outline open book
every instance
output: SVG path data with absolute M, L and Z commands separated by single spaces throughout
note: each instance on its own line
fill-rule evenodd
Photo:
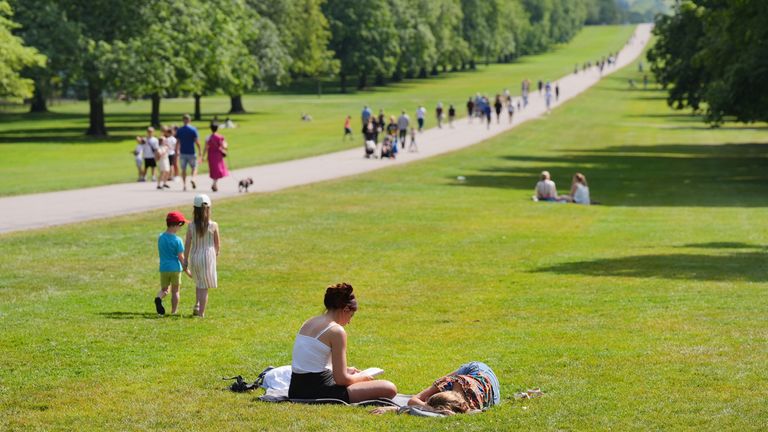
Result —
M 385 372 L 384 371 L 384 370 L 380 368 L 374 367 L 363 370 L 359 373 L 364 374 L 371 376 L 371 377 L 375 377 Z

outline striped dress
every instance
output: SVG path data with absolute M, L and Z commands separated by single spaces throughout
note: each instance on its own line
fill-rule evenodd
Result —
M 216 222 L 210 221 L 207 232 L 202 236 L 198 236 L 196 231 L 194 222 L 190 223 L 188 228 L 191 233 L 191 245 L 189 251 L 188 266 L 195 280 L 196 288 L 200 289 L 217 288 L 217 277 L 216 254 L 214 243 L 214 233 L 219 230 Z

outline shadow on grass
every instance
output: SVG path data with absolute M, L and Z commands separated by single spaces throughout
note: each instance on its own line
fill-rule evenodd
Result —
M 136 319 L 158 319 L 162 317 L 156 313 L 148 312 L 102 312 L 97 314 L 109 319 L 125 320 Z
M 591 150 L 570 151 L 562 156 L 502 156 L 498 166 L 482 169 L 476 174 L 462 172 L 448 178 L 455 179 L 457 175 L 466 175 L 467 181 L 460 184 L 451 181 L 452 186 L 520 189 L 532 192 L 541 170 L 551 171 L 561 193 L 567 193 L 574 172 L 583 172 L 589 181 L 592 198 L 606 205 L 621 206 L 768 207 L 768 144 L 677 145 L 669 144 L 653 146 L 620 146 Z
M 586 261 L 559 264 L 535 270 L 535 272 L 541 272 L 565 274 L 576 274 L 592 276 L 680 279 L 689 280 L 718 281 L 738 281 L 765 282 L 768 278 L 768 269 L 763 265 L 768 255 L 762 252 L 738 252 L 725 255 L 680 254 L 654 255 L 646 255 L 615 258 L 609 258 Z

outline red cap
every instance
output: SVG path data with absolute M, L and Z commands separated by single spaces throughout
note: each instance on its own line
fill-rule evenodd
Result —
M 182 213 L 177 211 L 174 211 L 167 214 L 166 221 L 168 223 L 178 224 L 181 223 L 185 223 L 189 222 L 187 221 Z

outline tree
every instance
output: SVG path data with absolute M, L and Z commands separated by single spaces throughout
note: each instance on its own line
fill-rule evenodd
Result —
M 726 2 L 718 0 L 689 0 L 678 3 L 674 16 L 658 16 L 654 32 L 658 37 L 657 43 L 647 55 L 657 79 L 668 91 L 668 103 L 676 109 L 691 108 L 695 111 L 703 111 L 705 121 L 716 126 L 729 119 L 744 122 L 768 121 L 768 84 L 765 79 L 768 68 L 768 29 L 765 25 L 768 19 L 768 11 L 760 0 L 743 0 L 736 2 Z
M 436 0 L 427 3 L 431 6 L 431 17 L 429 21 L 435 41 L 435 45 L 437 52 L 437 64 L 445 68 L 449 66 L 457 67 L 466 62 L 469 58 L 470 53 L 468 43 L 462 37 L 462 28 L 463 14 L 460 0 Z
M 343 92 L 346 88 L 346 79 L 351 76 L 358 76 L 358 88 L 367 87 L 369 76 L 390 76 L 394 71 L 400 52 L 395 26 L 386 0 L 372 0 L 365 2 L 354 0 L 334 0 L 323 5 L 323 11 L 328 20 L 332 34 L 330 46 L 335 52 L 340 62 L 340 84 Z
M 436 39 L 432 32 L 432 27 L 428 24 L 433 15 L 430 9 L 430 0 L 390 0 L 390 8 L 394 22 L 397 23 L 397 40 L 401 51 L 395 66 L 393 78 L 399 81 L 404 75 L 413 76 L 418 72 L 420 77 L 425 78 L 428 70 L 437 64 L 438 52 L 436 46 Z
M 33 81 L 19 76 L 24 67 L 42 67 L 45 63 L 45 57 L 33 48 L 24 46 L 22 39 L 12 34 L 12 31 L 20 26 L 12 21 L 13 11 L 9 3 L 4 0 L 0 0 L 0 98 L 20 99 L 32 96 L 33 86 Z
M 75 24 L 67 19 L 64 13 L 55 0 L 17 0 L 12 3 L 15 13 L 15 18 L 21 27 L 16 31 L 24 40 L 27 45 L 34 47 L 46 56 L 47 60 L 44 65 L 27 68 L 23 74 L 34 80 L 34 93 L 31 101 L 30 112 L 47 112 L 47 100 L 51 97 L 55 86 L 63 87 L 70 83 L 74 75 L 71 71 L 78 71 L 80 60 L 79 40 L 80 31 Z

